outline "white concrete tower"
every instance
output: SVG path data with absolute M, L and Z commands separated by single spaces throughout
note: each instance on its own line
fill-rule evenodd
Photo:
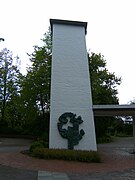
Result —
M 97 150 L 95 134 L 94 118 L 93 117 L 92 100 L 90 82 L 89 72 L 88 61 L 85 36 L 86 32 L 87 24 L 86 22 L 71 21 L 63 20 L 52 19 L 50 20 L 52 32 L 52 63 L 51 86 L 51 100 L 50 123 L 49 148 L 55 148 L 66 149 L 73 145 L 74 149 L 85 150 Z M 72 119 L 79 119 L 78 116 L 82 116 L 81 117 L 84 122 L 79 124 L 79 128 L 78 130 L 75 124 L 75 128 L 72 122 L 69 122 L 72 118 L 73 113 L 77 115 Z M 79 138 L 78 143 L 73 144 L 76 140 L 75 136 L 79 133 Z M 65 118 L 67 122 L 63 123 L 64 119 Z M 83 136 L 80 138 L 80 134 Z M 58 126 L 58 121 L 59 123 L 59 129 Z M 62 137 L 65 136 L 65 138 Z

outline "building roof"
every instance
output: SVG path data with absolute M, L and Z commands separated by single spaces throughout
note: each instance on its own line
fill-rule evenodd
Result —
M 135 115 L 135 105 L 93 105 L 93 108 L 94 116 L 130 116 Z
M 63 24 L 68 25 L 79 26 L 83 26 L 85 29 L 85 35 L 87 32 L 87 22 L 75 21 L 66 20 L 54 19 L 50 19 L 51 29 L 52 30 L 53 23 L 54 24 Z

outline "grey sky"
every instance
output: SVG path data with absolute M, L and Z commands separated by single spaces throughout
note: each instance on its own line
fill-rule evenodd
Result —
M 96 53 L 100 53 L 104 56 L 107 61 L 107 67 L 111 72 L 115 72 L 116 75 L 122 77 L 122 83 L 118 89 L 120 94 L 118 95 L 121 104 L 124 104 L 131 100 L 135 95 L 135 88 L 134 79 L 135 75 L 134 66 L 135 55 L 134 51 L 135 45 L 135 0 L 85 0 L 81 1 L 75 0 L 19 0 L 0 0 L 0 37 L 5 38 L 5 42 L 0 42 L 0 49 L 6 47 L 13 51 L 14 55 L 18 55 L 22 62 L 22 72 L 25 73 L 26 66 L 29 62 L 27 57 L 26 52 L 32 52 L 33 48 L 31 47 L 34 45 L 40 45 L 41 41 L 40 40 L 48 29 L 49 25 L 49 18 L 59 19 L 63 19 L 79 21 L 84 21 L 88 22 L 87 34 L 86 38 L 87 42 L 87 49 L 91 51 Z

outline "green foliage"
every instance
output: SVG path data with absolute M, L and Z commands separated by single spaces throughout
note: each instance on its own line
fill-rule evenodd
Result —
M 38 137 L 39 137 L 44 140 L 47 141 L 48 141 L 49 135 L 49 113 L 47 113 L 49 112 L 45 113 L 45 119 L 43 119 L 42 115 L 40 115 L 34 118 L 30 119 L 30 115 L 28 120 L 26 116 L 26 120 L 27 120 L 29 121 L 25 121 L 23 125 L 23 134 L 28 135 L 32 135 Z
M 19 60 L 19 58 L 18 57 L 14 58 L 12 52 L 5 48 L 0 52 L 0 114 L 0 124 L 1 126 L 10 127 L 15 126 L 12 124 L 16 123 L 16 119 L 17 121 L 19 115 L 17 111 L 17 105 L 16 100 L 20 93 L 21 85 L 21 81 L 23 77 L 19 70 L 19 66 L 13 64 L 15 63 L 14 61 L 18 62 Z
M 118 92 L 116 88 L 118 86 L 116 85 L 120 85 L 121 81 L 121 78 L 119 78 L 113 73 L 111 73 L 107 70 L 106 65 L 106 60 L 104 60 L 104 56 L 103 56 L 100 54 L 91 53 L 91 57 L 90 55 L 88 55 L 89 63 L 89 67 L 91 80 L 92 96 L 93 100 L 93 104 L 118 104 L 118 100 L 117 96 Z
M 94 120 L 95 120 L 96 134 L 97 138 L 102 138 L 108 134 L 108 128 L 110 127 L 114 127 L 114 130 L 117 126 L 118 120 L 114 117 L 95 117 Z
M 119 122 L 118 126 L 116 128 L 116 133 L 117 131 L 116 136 L 120 137 L 133 136 L 133 124 L 131 123 L 132 124 L 125 123 L 122 121 L 123 122 Z
M 45 131 L 43 132 L 42 133 L 40 137 L 41 139 L 42 140 L 46 142 L 49 142 L 49 130 L 48 132 L 49 127 L 46 127 Z
M 118 100 L 117 93 L 118 95 L 117 87 L 121 82 L 121 78 L 117 77 L 114 73 L 109 72 L 106 67 L 106 61 L 102 55 L 100 54 L 91 53 L 91 56 L 90 54 L 88 55 L 89 65 L 90 74 L 91 80 L 91 84 L 92 94 L 93 104 L 118 104 Z M 114 122 L 116 122 L 114 117 L 95 117 L 95 122 L 97 141 L 100 139 L 107 141 L 106 135 L 108 128 L 108 127 L 113 126 L 114 128 Z
M 35 135 L 42 136 L 43 132 L 46 131 L 48 132 L 49 124 L 49 118 L 50 100 L 50 96 L 51 66 L 51 38 L 50 31 L 45 34 L 45 36 L 43 40 L 43 45 L 42 47 L 36 46 L 34 46 L 34 52 L 31 54 L 29 54 L 30 62 L 31 60 L 32 64 L 27 70 L 27 74 L 23 82 L 22 87 L 21 96 L 21 100 L 23 105 L 22 109 L 24 126 L 27 131 L 27 133 L 32 133 Z
M 31 154 L 32 156 L 44 159 L 55 159 L 62 160 L 73 161 L 88 162 L 88 163 L 92 162 L 97 163 L 101 162 L 101 158 L 98 152 L 92 151 L 87 151 L 75 150 L 71 150 L 55 149 L 49 149 L 40 147 L 36 147 Z
M 109 135 L 105 134 L 105 135 L 101 137 L 97 137 L 97 143 L 108 143 L 113 142 L 113 138 Z
M 128 136 L 133 136 L 133 124 L 129 124 L 128 123 L 124 124 L 123 128 L 123 132 Z
M 48 147 L 48 143 L 42 140 L 38 140 L 40 141 L 36 141 L 31 144 L 30 149 L 29 148 L 30 153 L 33 153 L 36 148 L 47 148 Z
M 6 49 L 2 50 L 0 53 L 0 126 L 0 132 L 3 133 L 5 132 L 12 133 L 26 134 L 43 137 L 48 142 L 49 122 L 50 100 L 51 71 L 52 47 L 52 38 L 50 28 L 42 40 L 43 44 L 42 46 L 34 46 L 34 50 L 32 54 L 29 54 L 29 58 L 32 64 L 27 70 L 27 75 L 23 77 L 19 70 L 19 65 L 14 65 L 12 60 L 19 60 L 18 57 L 14 58 L 12 56 L 12 52 Z M 92 54 L 88 54 L 89 65 L 91 80 L 92 92 L 93 104 L 118 104 L 117 91 L 117 85 L 119 85 L 121 81 L 121 78 L 116 77 L 114 73 L 109 73 L 106 67 L 106 62 L 101 54 L 90 53 Z M 95 118 L 96 130 L 97 137 L 104 136 L 110 126 L 116 127 L 114 123 L 113 124 L 114 118 L 108 118 Z

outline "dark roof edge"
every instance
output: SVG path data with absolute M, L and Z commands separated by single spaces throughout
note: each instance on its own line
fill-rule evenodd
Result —
M 52 31 L 52 25 L 55 24 L 61 24 L 70 25 L 79 26 L 83 26 L 85 29 L 85 35 L 87 32 L 87 22 L 75 21 L 66 20 L 54 19 L 50 19 L 51 29 Z

